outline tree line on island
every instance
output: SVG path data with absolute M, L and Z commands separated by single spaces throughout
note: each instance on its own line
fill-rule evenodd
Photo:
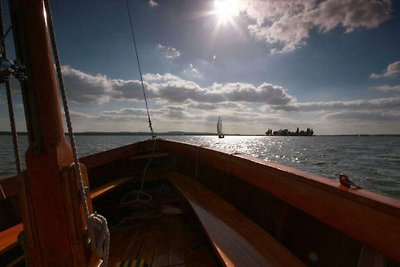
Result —
M 294 132 L 291 131 L 287 129 L 283 129 L 276 131 L 272 131 L 272 129 L 268 129 L 266 133 L 265 131 L 265 135 L 270 136 L 313 136 L 314 134 L 314 133 L 313 129 L 309 128 L 306 129 L 306 131 L 302 130 L 301 131 L 298 127 L 297 130 Z

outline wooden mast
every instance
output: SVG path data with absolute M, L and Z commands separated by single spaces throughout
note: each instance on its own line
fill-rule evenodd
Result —
M 73 160 L 71 149 L 65 138 L 61 114 L 53 56 L 51 47 L 44 3 L 42 0 L 14 0 L 10 2 L 10 7 L 17 57 L 26 68 L 28 80 L 21 82 L 29 140 L 29 147 L 26 153 L 27 174 L 21 184 L 21 205 L 24 227 L 27 258 L 30 266 L 82 266 L 88 263 L 88 255 L 83 230 L 84 219 L 81 213 L 75 211 L 80 208 L 79 191 L 71 171 Z

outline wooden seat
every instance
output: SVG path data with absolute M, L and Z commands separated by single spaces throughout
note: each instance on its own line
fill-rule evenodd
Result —
M 90 196 L 92 200 L 96 199 L 110 191 L 117 188 L 118 187 L 123 185 L 132 179 L 132 177 L 124 177 L 126 178 L 121 178 L 113 180 L 110 182 L 96 188 L 91 191 Z
M 217 195 L 193 179 L 176 173 L 170 175 L 169 179 L 181 192 L 190 204 L 197 216 L 209 238 L 215 250 L 226 266 L 305 266 L 300 260 L 289 251 L 273 237 L 239 211 L 234 207 Z
M 12 227 L 0 232 L 0 255 L 1 255 L 18 244 L 18 234 L 23 230 L 23 226 L 22 223 L 21 223 Z

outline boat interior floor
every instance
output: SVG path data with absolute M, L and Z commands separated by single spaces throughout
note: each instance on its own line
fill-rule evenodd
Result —
M 143 191 L 149 194 L 151 198 L 143 194 L 139 196 L 141 201 L 134 201 L 139 197 L 135 192 L 129 193 L 130 189 L 138 188 L 138 184 L 129 184 L 95 201 L 94 206 L 97 211 L 107 216 L 111 235 L 109 261 L 109 266 L 117 266 L 119 262 L 131 260 L 144 260 L 147 266 L 221 266 L 208 240 L 190 207 L 182 196 L 167 180 L 145 183 Z M 121 205 L 120 198 L 129 195 Z

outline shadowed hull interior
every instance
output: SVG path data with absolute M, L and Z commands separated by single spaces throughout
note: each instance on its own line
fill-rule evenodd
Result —
M 200 202 L 187 201 L 189 195 L 181 194 L 171 182 L 176 175 L 204 191 L 204 195 L 215 195 L 207 201 L 216 205 L 227 202 L 238 216 L 228 220 L 226 211 L 219 211 L 222 223 L 233 229 L 234 221 L 246 217 L 253 225 L 248 232 L 235 229 L 251 242 L 243 246 L 258 251 L 286 251 L 297 267 L 297 259 L 309 266 L 374 266 L 373 262 L 381 262 L 385 266 L 399 266 L 398 244 L 400 233 L 399 205 L 396 201 L 364 190 L 343 189 L 337 182 L 272 163 L 254 159 L 243 155 L 229 154 L 216 150 L 157 138 L 93 155 L 80 159 L 87 166 L 94 208 L 108 219 L 111 229 L 111 241 L 110 260 L 112 264 L 122 260 L 143 258 L 152 266 L 208 266 L 229 265 L 229 259 L 224 258 L 227 254 L 217 246 L 207 223 L 194 209 L 197 205 L 207 207 Z M 120 198 L 134 189 L 138 189 L 146 167 L 144 190 L 153 196 L 149 203 L 134 203 L 128 206 L 120 204 Z M 19 223 L 18 209 L 11 197 L 1 203 L 2 211 L 7 211 L 7 218 L 2 219 L 2 230 Z M 255 242 L 258 228 L 281 245 L 283 249 L 271 243 L 264 248 Z M 10 193 L 18 178 L 6 181 Z M 14 252 L 7 258 L 17 257 L 19 252 Z M 283 266 L 279 260 L 270 266 Z

